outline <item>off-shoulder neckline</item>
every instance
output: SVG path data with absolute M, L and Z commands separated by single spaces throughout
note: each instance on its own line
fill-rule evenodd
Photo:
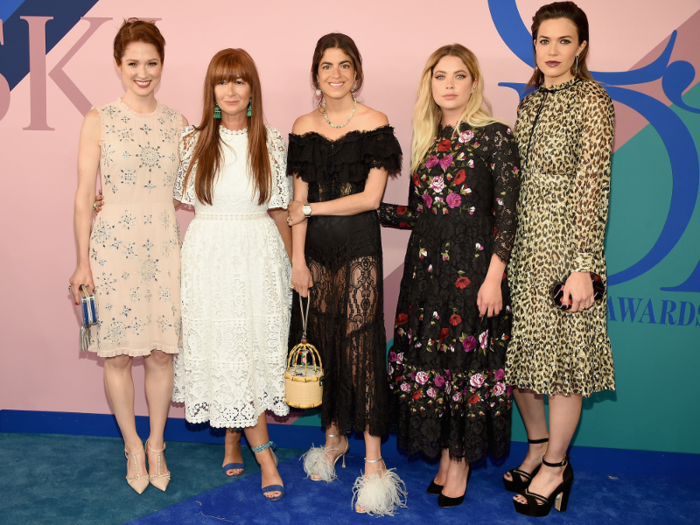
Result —
M 343 140 L 349 136 L 355 134 L 361 135 L 365 135 L 386 129 L 394 130 L 390 124 L 386 124 L 370 130 L 354 130 L 350 131 L 344 135 L 336 139 L 331 139 L 320 133 L 316 131 L 309 131 L 305 133 L 301 134 L 290 133 L 290 137 L 295 137 L 303 139 L 312 135 L 318 136 L 327 142 L 332 143 L 337 143 Z

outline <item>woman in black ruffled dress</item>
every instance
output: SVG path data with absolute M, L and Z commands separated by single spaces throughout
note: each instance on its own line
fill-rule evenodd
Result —
M 398 447 L 410 454 L 421 454 L 430 458 L 442 457 L 438 473 L 427 492 L 439 495 L 441 508 L 462 504 L 471 463 L 487 456 L 504 457 L 510 448 L 511 390 L 503 383 L 506 346 L 512 329 L 510 299 L 504 272 L 515 233 L 515 213 L 519 187 L 517 150 L 509 128 L 489 117 L 488 103 L 483 96 L 483 79 L 475 55 L 459 44 L 439 48 L 429 59 L 423 73 L 414 114 L 412 164 L 408 206 L 381 204 L 380 214 L 382 225 L 413 229 L 406 254 L 396 318 L 394 342 L 389 355 L 390 386 L 398 402 Z
M 385 115 L 357 102 L 353 96 L 360 88 L 363 80 L 361 58 L 353 40 L 343 34 L 328 34 L 318 41 L 313 60 L 312 79 L 322 106 L 296 120 L 289 142 L 288 173 L 294 176 L 294 200 L 289 206 L 289 221 L 293 236 L 292 285 L 300 295 L 310 300 L 308 339 L 320 352 L 324 367 L 322 423 L 326 430 L 325 447 L 313 447 L 304 457 L 304 469 L 311 480 L 331 482 L 335 477 L 335 465 L 349 450 L 348 431 L 364 432 L 366 450 L 365 475 L 358 478 L 355 484 L 356 511 L 378 515 L 391 514 L 406 499 L 403 483 L 393 471 L 387 469 L 381 458 L 381 436 L 389 431 L 390 417 L 386 362 L 386 341 L 383 312 L 382 250 L 379 220 L 376 211 L 381 201 L 388 176 L 401 170 L 401 150 Z M 299 305 L 295 299 L 290 338 L 290 345 L 298 343 L 301 336 L 301 317 Z

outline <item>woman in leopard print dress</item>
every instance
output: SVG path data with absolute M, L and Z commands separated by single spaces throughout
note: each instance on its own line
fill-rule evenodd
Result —
M 602 390 L 615 388 L 612 354 L 606 327 L 606 298 L 595 302 L 590 274 L 597 274 L 606 282 L 604 240 L 608 209 L 614 114 L 612 102 L 605 89 L 593 80 L 586 66 L 589 35 L 586 14 L 571 2 L 559 2 L 542 7 L 534 16 L 532 29 L 536 68 L 530 84 L 537 89 L 523 100 L 519 106 L 515 134 L 522 160 L 522 177 L 517 230 L 508 273 L 513 303 L 513 336 L 507 352 L 506 381 L 515 387 L 514 395 L 528 433 L 529 451 L 521 466 L 508 472 L 504 478 L 506 489 L 522 493 L 514 497 L 517 512 L 535 516 L 546 515 L 556 501 L 556 510 L 565 511 L 574 472 L 568 462 L 567 450 L 579 420 L 583 398 Z M 563 302 L 569 309 L 557 309 L 551 293 L 554 283 L 565 281 Z M 544 409 L 544 395 L 549 396 L 549 432 Z

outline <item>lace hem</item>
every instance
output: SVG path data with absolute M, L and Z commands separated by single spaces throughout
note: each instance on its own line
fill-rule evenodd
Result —
M 158 344 L 154 344 L 146 348 L 133 349 L 127 348 L 121 348 L 107 351 L 96 349 L 94 345 L 87 350 L 98 355 L 98 357 L 105 358 L 114 357 L 124 355 L 132 357 L 138 357 L 149 356 L 153 350 L 158 350 L 167 354 L 178 355 L 180 347 Z

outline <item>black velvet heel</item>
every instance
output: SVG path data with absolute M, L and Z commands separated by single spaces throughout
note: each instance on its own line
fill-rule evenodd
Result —
M 443 485 L 436 484 L 434 480 L 430 482 L 430 484 L 426 491 L 429 494 L 434 495 L 440 495 L 443 488 Z
M 531 473 L 529 473 L 519 469 L 512 469 L 507 472 L 510 473 L 512 479 L 510 480 L 503 478 L 503 482 L 506 490 L 515 493 L 519 493 L 527 488 L 535 475 L 539 472 L 540 466 L 539 466 Z M 528 444 L 539 444 L 549 442 L 548 438 L 534 440 L 528 439 Z
M 542 517 L 547 516 L 550 512 L 553 505 L 557 511 L 562 512 L 566 511 L 574 477 L 573 469 L 567 456 L 561 463 L 549 463 L 543 459 L 543 464 L 549 467 L 557 467 L 566 466 L 563 475 L 563 481 L 552 493 L 548 498 L 541 495 L 529 492 L 527 488 L 520 494 L 526 498 L 527 503 L 523 503 L 514 501 L 516 511 L 521 514 L 533 517 Z
M 438 503 L 439 507 L 444 508 L 449 508 L 458 506 L 462 504 L 464 500 L 468 486 L 469 481 L 472 473 L 471 465 L 467 477 L 467 487 L 465 487 L 465 494 L 459 497 L 453 498 L 448 497 L 444 495 L 440 492 L 438 498 Z M 440 487 L 440 489 L 445 488 L 435 484 L 436 487 Z

